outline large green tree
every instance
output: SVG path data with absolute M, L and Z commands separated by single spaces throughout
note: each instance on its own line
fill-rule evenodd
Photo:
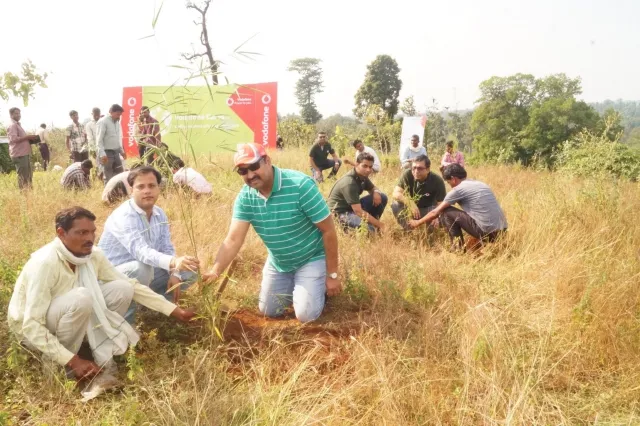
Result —
M 402 82 L 399 77 L 400 69 L 397 62 L 390 55 L 379 55 L 372 63 L 367 66 L 367 70 L 364 82 L 358 90 L 355 96 L 355 107 L 353 111 L 358 118 L 364 118 L 368 106 L 373 105 L 378 105 L 384 110 L 390 120 L 397 114 L 399 103 L 399 94 L 402 87 Z
M 585 129 L 593 129 L 598 125 L 599 117 L 596 111 L 584 102 L 575 99 L 581 92 L 580 78 L 572 79 L 563 74 L 558 74 L 539 79 L 529 74 L 517 74 L 509 77 L 493 77 L 481 83 L 480 87 L 481 95 L 478 108 L 474 112 L 472 120 L 472 129 L 475 135 L 474 150 L 481 160 L 495 162 L 520 162 L 526 165 L 536 162 L 549 166 L 553 164 L 554 154 L 563 142 Z
M 292 60 L 287 70 L 297 72 L 300 76 L 296 84 L 296 93 L 297 103 L 301 110 L 301 115 L 305 123 L 310 124 L 315 124 L 323 117 L 317 109 L 314 98 L 316 94 L 323 92 L 323 80 L 322 76 L 323 72 L 320 66 L 321 60 L 316 58 L 301 58 Z
M 34 98 L 35 88 L 38 86 L 46 88 L 46 83 L 47 73 L 40 74 L 32 62 L 29 60 L 22 64 L 21 73 L 17 74 L 10 72 L 6 72 L 0 75 L 0 96 L 4 101 L 8 101 L 11 96 L 22 99 L 23 104 L 26 106 L 30 100 Z

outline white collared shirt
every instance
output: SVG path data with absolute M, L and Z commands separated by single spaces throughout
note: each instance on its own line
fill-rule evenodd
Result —
M 116 266 L 132 261 L 138 261 L 144 264 L 170 271 L 170 261 L 175 255 L 175 250 L 171 240 L 168 217 L 160 207 L 154 205 L 150 221 L 148 220 L 146 213 L 130 198 L 114 210 L 105 223 L 103 232 L 100 238 L 99 244 L 109 261 Z

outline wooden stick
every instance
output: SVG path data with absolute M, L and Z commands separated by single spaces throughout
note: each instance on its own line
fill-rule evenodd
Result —
M 220 299 L 222 294 L 226 288 L 228 282 L 230 277 L 233 273 L 237 264 L 237 258 L 235 258 L 231 263 L 227 269 L 224 276 L 222 281 L 217 291 L 215 298 L 218 300 Z

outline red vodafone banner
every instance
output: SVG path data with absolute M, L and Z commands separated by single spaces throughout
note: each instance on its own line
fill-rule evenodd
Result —
M 260 143 L 266 147 L 275 148 L 277 131 L 277 82 L 255 84 L 218 86 L 150 87 L 133 87 L 123 88 L 123 103 L 124 113 L 121 120 L 123 139 L 123 146 L 128 156 L 137 156 L 136 127 L 142 105 L 149 107 L 151 116 L 159 122 L 162 142 L 167 143 L 172 150 L 179 152 L 185 149 L 185 143 L 189 144 L 188 152 L 206 153 L 227 149 L 235 149 L 235 144 L 250 142 Z
M 262 83 L 238 86 L 234 93 L 227 99 L 227 104 L 247 126 L 253 130 L 254 136 L 253 142 L 262 144 L 266 147 L 270 147 L 275 148 L 277 125 L 277 114 L 276 110 L 277 100 L 277 83 Z
M 121 124 L 123 139 L 123 147 L 127 156 L 138 156 L 138 151 L 137 142 L 135 138 L 137 122 L 139 117 L 142 104 L 142 87 L 130 87 L 123 90 L 123 106 L 124 112 L 121 117 Z

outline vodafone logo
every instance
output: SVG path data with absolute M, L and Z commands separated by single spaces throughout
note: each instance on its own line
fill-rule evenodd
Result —
M 262 96 L 262 103 L 265 104 L 269 104 L 271 101 L 271 96 L 268 94 L 266 94 Z
M 129 99 L 128 97 L 127 104 L 128 106 L 133 107 L 136 105 L 137 101 L 135 97 L 130 97 Z
M 226 102 L 228 106 L 230 106 L 234 105 L 234 99 L 231 97 L 229 97 Z

